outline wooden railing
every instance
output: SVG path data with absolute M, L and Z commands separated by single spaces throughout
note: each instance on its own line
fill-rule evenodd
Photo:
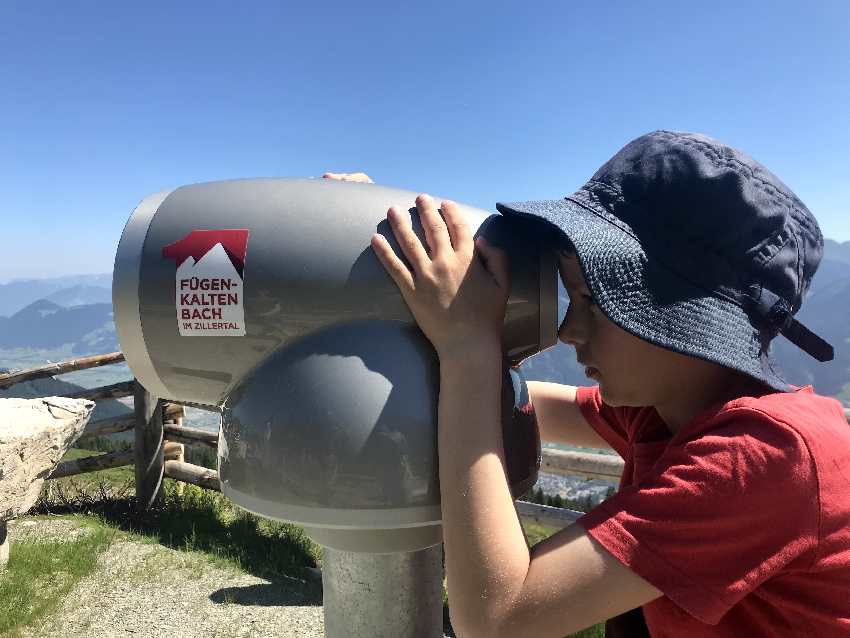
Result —
M 220 490 L 217 471 L 183 461 L 185 443 L 217 448 L 218 433 L 184 426 L 183 404 L 217 412 L 214 407 L 165 401 L 152 396 L 134 379 L 107 386 L 84 390 L 68 396 L 98 401 L 134 396 L 134 415 L 88 422 L 80 440 L 131 430 L 135 432 L 134 444 L 131 450 L 112 452 L 60 463 L 49 478 L 53 479 L 106 469 L 134 465 L 137 502 L 140 508 L 148 508 L 161 492 L 161 480 L 166 477 L 212 490 Z M 555 474 L 606 479 L 617 483 L 623 470 L 623 461 L 619 456 L 543 448 L 541 471 Z M 123 362 L 124 357 L 121 351 L 82 358 L 23 371 L 0 374 L 0 390 L 25 381 Z M 521 517 L 555 527 L 563 527 L 574 521 L 582 513 L 564 509 L 517 501 L 517 510 Z M 850 408 L 844 410 L 846 418 L 850 421 Z
M 89 422 L 78 440 L 83 441 L 97 437 L 133 430 L 135 434 L 133 446 L 128 450 L 121 450 L 58 463 L 49 478 L 53 479 L 130 465 L 135 466 L 136 497 L 139 508 L 147 508 L 160 494 L 162 478 L 167 475 L 170 463 L 183 463 L 185 442 L 195 442 L 195 436 L 205 442 L 209 440 L 210 433 L 182 427 L 184 413 L 182 404 L 166 402 L 152 396 L 134 379 L 112 385 L 83 390 L 68 397 L 98 401 L 134 397 L 134 414 L 115 418 L 107 418 Z M 123 362 L 125 357 L 120 351 L 43 366 L 28 370 L 0 374 L 0 390 L 23 382 Z M 167 430 L 180 430 L 180 435 L 168 438 L 164 435 Z M 197 474 L 206 469 L 191 465 Z M 180 438 L 176 442 L 169 438 Z

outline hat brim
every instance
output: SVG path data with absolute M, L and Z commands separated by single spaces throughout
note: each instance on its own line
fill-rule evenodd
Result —
M 743 308 L 730 300 L 718 296 L 685 278 L 646 253 L 641 244 L 632 234 L 570 198 L 497 204 L 497 210 L 504 215 L 544 221 L 568 238 L 574 247 L 588 287 L 601 311 L 615 324 L 639 338 L 669 350 L 710 361 L 748 375 L 782 392 L 794 390 L 775 370 L 775 363 L 762 351 L 759 334 Z

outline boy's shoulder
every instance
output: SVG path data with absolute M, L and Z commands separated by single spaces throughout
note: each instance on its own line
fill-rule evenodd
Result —
M 786 393 L 773 393 L 755 397 L 741 397 L 728 403 L 705 424 L 703 434 L 721 433 L 732 436 L 762 454 L 766 450 L 775 457 L 785 459 L 796 458 L 801 464 L 807 456 L 822 496 L 824 492 L 843 495 L 850 486 L 850 423 L 842 405 L 837 399 L 816 394 L 811 386 L 805 386 Z M 841 495 L 844 502 L 845 515 L 850 515 L 850 501 Z
M 850 425 L 842 405 L 838 400 L 815 393 L 813 386 L 796 387 L 793 392 L 774 392 L 758 396 L 743 396 L 726 403 L 714 416 L 719 421 L 738 420 L 745 416 L 750 420 L 767 420 L 792 428 L 807 440 L 812 436 L 819 438 L 826 434 L 833 435 L 850 442 Z
M 716 451 L 734 457 L 748 459 L 766 471 L 772 467 L 779 471 L 792 465 L 802 468 L 807 466 L 814 470 L 811 478 L 839 473 L 835 478 L 850 486 L 850 469 L 840 470 L 845 467 L 850 468 L 850 426 L 841 403 L 836 399 L 816 394 L 810 385 L 786 393 L 774 392 L 756 396 L 742 396 L 708 410 L 673 436 L 671 449 L 688 449 L 689 453 L 706 454 Z

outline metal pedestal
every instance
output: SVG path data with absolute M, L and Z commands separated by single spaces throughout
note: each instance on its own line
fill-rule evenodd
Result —
M 387 554 L 375 554 L 341 551 L 323 547 L 322 570 L 325 634 L 326 638 L 442 638 L 443 617 L 442 608 L 442 544 L 424 550 Z

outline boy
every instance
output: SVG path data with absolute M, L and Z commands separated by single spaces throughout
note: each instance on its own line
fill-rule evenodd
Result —
M 464 637 L 560 637 L 608 618 L 608 635 L 697 636 L 850 636 L 850 428 L 837 401 L 788 385 L 774 370 L 767 348 L 779 333 L 821 361 L 832 359 L 832 347 L 793 319 L 821 258 L 823 239 L 814 217 L 783 183 L 750 157 L 703 135 L 657 131 L 631 142 L 606 163 L 581 190 L 562 200 L 496 205 L 502 214 L 524 218 L 562 239 L 560 269 L 571 303 L 559 333 L 598 385 L 582 389 L 536 382 L 528 384 L 543 440 L 614 448 L 627 461 L 619 492 L 571 526 L 530 549 L 526 544 L 505 477 L 499 413 L 501 366 L 500 334 L 509 287 L 505 254 L 482 240 L 476 242 L 452 202 L 443 202 L 440 211 L 425 194 L 416 201 L 429 252 L 414 234 L 408 218 L 391 208 L 387 218 L 412 269 L 408 269 L 379 234 L 371 244 L 439 355 L 441 382 L 438 437 L 445 558 L 453 626 Z

